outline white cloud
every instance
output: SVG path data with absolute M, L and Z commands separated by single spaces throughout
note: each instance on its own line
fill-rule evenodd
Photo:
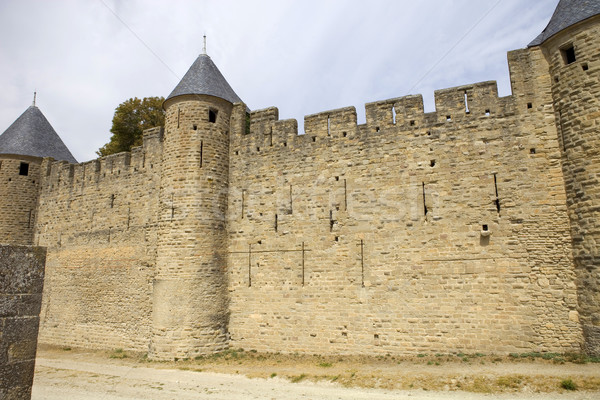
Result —
M 30 104 L 34 89 L 38 90 L 38 105 L 79 161 L 95 158 L 94 151 L 108 141 L 114 107 L 128 98 L 169 94 L 202 49 L 202 34 L 208 35 L 208 52 L 236 92 L 253 109 L 278 106 L 281 118 L 297 118 L 301 125 L 304 115 L 351 105 L 356 106 L 360 121 L 364 119 L 364 103 L 422 92 L 429 112 L 433 109 L 433 90 L 484 80 L 498 80 L 501 95 L 508 95 L 510 90 L 506 54 L 508 50 L 524 47 L 544 28 L 558 0 L 455 0 L 385 1 L 381 0 L 233 1 L 119 1 L 115 0 L 75 1 L 10 0 L 0 2 L 0 77 L 0 132 L 7 128 Z

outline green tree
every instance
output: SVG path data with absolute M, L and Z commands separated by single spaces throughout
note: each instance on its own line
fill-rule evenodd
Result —
M 109 142 L 99 149 L 96 153 L 100 156 L 105 156 L 125 151 L 130 151 L 132 147 L 138 146 L 142 144 L 142 139 L 143 131 L 150 128 L 164 125 L 165 114 L 161 104 L 165 101 L 163 97 L 146 97 L 141 100 L 137 98 L 129 99 L 122 103 L 115 109 L 115 113 L 113 118 L 111 131 L 112 135 Z

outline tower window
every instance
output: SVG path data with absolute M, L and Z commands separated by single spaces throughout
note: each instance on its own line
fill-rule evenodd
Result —
M 212 123 L 216 123 L 217 115 L 217 110 L 210 109 L 209 112 L 209 122 Z
M 562 49 L 561 48 L 561 52 L 563 59 L 563 60 L 567 65 L 572 63 L 576 61 L 575 51 L 573 45 L 569 45 L 569 46 Z
M 27 163 L 21 162 L 20 165 L 19 171 L 19 175 L 26 176 L 28 176 L 29 166 L 29 164 Z

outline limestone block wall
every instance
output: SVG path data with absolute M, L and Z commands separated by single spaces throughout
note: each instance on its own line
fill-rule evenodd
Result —
M 579 291 L 579 304 L 588 352 L 600 355 L 600 279 L 598 278 L 600 261 L 600 231 L 597 226 L 600 219 L 600 61 L 598 50 L 600 43 L 600 17 L 597 16 L 565 30 L 546 42 L 542 47 L 550 65 L 550 72 L 555 108 L 555 116 L 561 144 L 562 160 L 566 189 L 568 194 L 567 201 L 571 223 L 574 258 L 577 270 L 577 279 Z
M 33 235 L 37 209 L 38 195 L 40 184 L 40 170 L 41 158 L 12 155 L 0 155 L 0 243 L 6 243 L 20 245 L 32 245 Z
M 228 207 L 230 320 L 231 346 L 264 351 L 371 354 L 464 351 L 504 352 L 517 351 L 578 351 L 582 344 L 565 193 L 546 62 L 539 49 L 515 51 L 509 57 L 514 96 L 498 98 L 494 81 L 436 91 L 436 112 L 424 114 L 421 96 L 411 96 L 366 104 L 366 125 L 357 125 L 353 106 L 305 117 L 305 134 L 297 135 L 297 121 L 279 121 L 276 108 L 252 112 L 246 127 L 244 105 L 236 105 L 232 118 Z
M 229 131 L 231 104 L 214 96 L 180 96 L 170 99 L 165 103 L 166 113 L 166 129 L 163 150 L 163 160 L 160 191 L 159 234 L 157 254 L 157 272 L 154 286 L 153 337 L 149 357 L 156 359 L 192 358 L 198 355 L 226 349 L 228 344 L 228 310 L 227 287 L 225 278 L 227 239 L 225 228 L 229 170 Z
M 37 343 L 39 319 L 44 278 L 45 249 L 37 247 L 15 246 L 0 245 L 0 398 L 7 400 L 19 400 L 30 399 L 34 372 Z
M 147 351 L 150 339 L 153 283 L 155 271 L 158 204 L 162 143 L 162 128 L 156 128 L 145 132 L 143 146 L 136 148 L 130 153 L 122 153 L 75 165 L 63 162 L 55 163 L 45 160 L 48 173 L 43 178 L 36 229 L 35 243 L 48 247 L 46 281 L 41 318 L 40 340 L 45 343 L 100 348 L 122 348 Z

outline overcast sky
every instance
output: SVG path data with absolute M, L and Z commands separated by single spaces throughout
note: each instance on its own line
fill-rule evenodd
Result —
M 356 106 L 359 124 L 365 121 L 364 103 L 412 94 L 423 94 L 426 111 L 434 111 L 433 90 L 496 79 L 501 96 L 511 95 L 506 51 L 524 47 L 540 33 L 548 22 L 558 0 L 275 0 L 271 1 L 231 0 L 0 0 L 0 134 L 31 105 L 34 90 L 38 91 L 37 104 L 79 162 L 96 158 L 95 151 L 109 140 L 113 110 L 122 102 L 133 97 L 168 96 L 201 51 L 204 33 L 208 39 L 208 53 L 236 92 L 252 110 L 275 106 L 279 108 L 280 119 L 296 118 L 301 125 L 305 115 L 348 106 Z

